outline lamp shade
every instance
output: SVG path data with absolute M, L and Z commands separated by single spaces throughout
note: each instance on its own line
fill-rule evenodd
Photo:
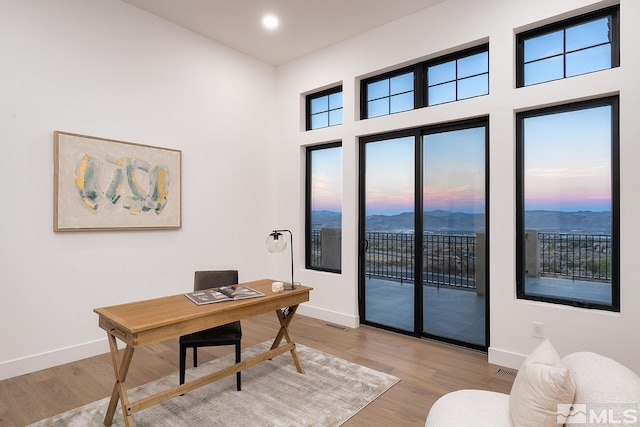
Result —
M 268 235 L 266 242 L 266 246 L 269 252 L 274 253 L 281 252 L 285 250 L 287 246 L 287 241 L 284 237 L 280 232 L 275 231 Z
M 285 250 L 287 246 L 287 240 L 283 234 L 283 232 L 289 233 L 289 237 L 291 241 L 290 246 L 291 270 L 291 284 L 285 284 L 285 290 L 291 290 L 296 288 L 294 280 L 294 262 L 293 257 L 294 253 L 293 248 L 293 233 L 289 230 L 273 230 L 273 232 L 268 235 L 266 242 L 266 247 L 269 252 L 274 253 L 281 252 Z

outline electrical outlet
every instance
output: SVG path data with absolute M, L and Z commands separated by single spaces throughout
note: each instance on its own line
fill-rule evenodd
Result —
M 540 338 L 544 338 L 544 327 L 543 329 L 544 324 L 539 322 L 534 322 L 532 323 L 533 327 L 533 334 L 532 332 L 533 337 Z

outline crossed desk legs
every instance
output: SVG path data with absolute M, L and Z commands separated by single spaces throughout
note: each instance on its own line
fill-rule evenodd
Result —
M 135 348 L 127 344 L 121 359 L 115 336 L 107 332 L 114 371 L 116 379 L 111 397 L 104 420 L 104 426 L 111 426 L 119 402 L 122 409 L 125 427 L 134 427 L 132 415 L 139 411 L 210 383 L 224 377 L 228 376 L 289 351 L 299 373 L 305 373 L 293 342 L 289 333 L 288 328 L 297 309 L 298 305 L 275 311 L 280 324 L 280 328 L 269 351 L 256 355 L 251 358 L 218 371 L 190 381 L 183 384 L 144 398 L 135 402 L 129 402 L 125 382 Z M 286 344 L 279 346 L 284 337 Z
M 275 339 L 271 347 L 271 351 L 278 348 L 283 337 L 286 339 L 288 345 L 292 346 L 290 351 L 298 372 L 304 374 L 304 370 L 302 366 L 293 341 L 288 331 L 288 327 L 298 307 L 297 305 L 283 309 L 278 309 L 276 313 L 281 326 Z

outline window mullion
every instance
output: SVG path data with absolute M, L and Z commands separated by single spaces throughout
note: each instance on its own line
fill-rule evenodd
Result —
M 566 29 L 564 29 L 563 32 L 563 78 L 567 78 L 567 48 L 566 33 Z

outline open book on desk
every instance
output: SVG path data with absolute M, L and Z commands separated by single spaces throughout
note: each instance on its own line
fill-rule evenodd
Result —
M 186 293 L 185 296 L 198 305 L 209 304 L 219 302 L 253 298 L 264 296 L 265 294 L 247 286 L 241 285 L 230 285 Z

